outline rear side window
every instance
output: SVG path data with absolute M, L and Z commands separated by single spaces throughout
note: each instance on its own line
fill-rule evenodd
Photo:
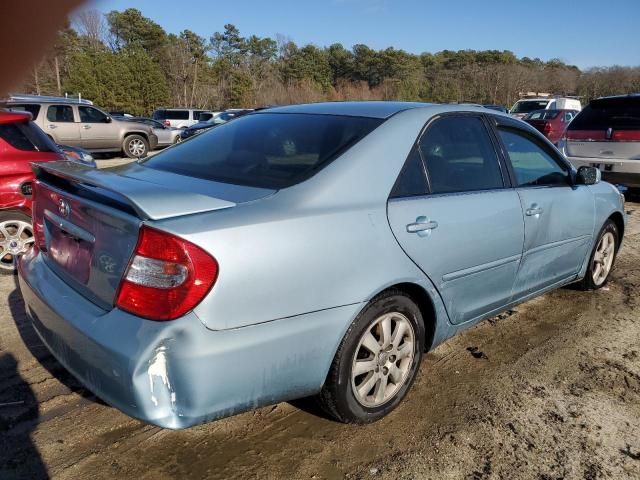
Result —
M 18 150 L 27 151 L 52 152 L 57 151 L 55 144 L 32 122 L 15 122 L 17 123 L 0 124 L 0 137 L 10 145 Z
M 336 158 L 382 123 L 381 119 L 332 115 L 273 113 L 260 113 L 247 116 L 214 128 L 185 142 L 178 149 L 169 149 L 154 156 L 143 162 L 145 166 L 183 175 L 234 184 L 275 189 L 285 188 L 300 182 L 313 175 Z
M 623 97 L 621 98 L 615 98 L 594 100 L 581 111 L 573 120 L 567 129 L 571 130 L 605 130 L 609 128 L 616 130 L 636 130 L 640 129 L 640 97 Z
M 67 105 L 50 105 L 47 110 L 47 121 L 53 122 L 60 123 L 58 122 L 67 123 L 74 122 L 74 118 L 73 111 L 72 107 Z
M 398 198 L 425 195 L 427 192 L 427 186 L 425 172 L 423 163 L 417 148 L 413 148 L 407 159 L 403 168 L 395 184 L 391 194 L 391 198 Z
M 427 130 L 420 140 L 419 144 L 426 164 L 431 193 L 447 193 L 494 189 L 503 187 L 503 181 L 496 153 L 485 126 L 480 117 L 466 116 L 448 116 L 435 121 Z
M 507 152 L 515 174 L 518 186 L 539 186 L 568 185 L 568 168 L 559 164 L 546 150 L 522 133 L 513 130 L 500 128 L 499 134 Z
M 33 119 L 36 119 L 39 113 L 40 109 L 41 108 L 39 104 L 21 104 L 19 105 L 10 105 L 10 110 L 15 111 L 24 111 L 29 112 L 32 116 Z

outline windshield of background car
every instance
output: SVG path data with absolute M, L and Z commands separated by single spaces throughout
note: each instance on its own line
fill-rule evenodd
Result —
M 525 118 L 527 120 L 550 120 L 554 119 L 561 113 L 557 110 L 542 110 L 540 111 L 535 111 L 528 114 Z
M 572 121 L 569 126 L 569 130 L 605 130 L 609 128 L 616 130 L 640 130 L 640 97 L 636 97 L 606 98 L 593 101 L 582 110 Z
M 143 162 L 144 166 L 177 174 L 233 184 L 274 189 L 285 188 L 296 184 L 310 177 L 359 141 L 382 123 L 382 119 L 360 117 L 313 114 L 261 113 L 248 115 L 210 130 L 183 143 L 177 148 L 172 148 L 147 159 Z
M 518 101 L 511 112 L 512 113 L 526 113 L 531 112 L 536 110 L 545 109 L 549 102 L 548 100 L 537 101 L 533 100 L 526 101 Z

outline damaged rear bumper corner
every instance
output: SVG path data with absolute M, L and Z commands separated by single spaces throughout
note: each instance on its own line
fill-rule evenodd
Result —
M 313 394 L 320 390 L 339 341 L 361 305 L 352 305 L 233 330 L 209 331 L 193 313 L 172 322 L 156 322 L 142 319 L 116 309 L 109 311 L 102 310 L 73 290 L 50 270 L 39 255 L 27 254 L 19 263 L 19 282 L 28 315 L 42 340 L 59 362 L 97 396 L 128 415 L 164 428 L 180 429 L 261 406 Z

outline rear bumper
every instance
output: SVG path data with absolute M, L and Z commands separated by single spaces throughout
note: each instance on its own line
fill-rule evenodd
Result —
M 233 330 L 209 331 L 193 313 L 172 322 L 155 322 L 142 319 L 116 309 L 106 312 L 74 291 L 48 268 L 40 255 L 31 253 L 22 257 L 19 263 L 19 281 L 27 312 L 43 342 L 62 365 L 99 397 L 125 413 L 145 422 L 172 429 L 184 428 L 261 406 L 317 393 L 322 386 L 337 346 L 347 327 L 360 308 L 359 304 L 331 309 Z
M 622 184 L 631 187 L 640 187 L 640 160 L 619 159 L 590 157 L 566 157 L 576 168 L 583 166 L 597 166 L 601 171 L 603 179 L 611 183 L 618 184 Z

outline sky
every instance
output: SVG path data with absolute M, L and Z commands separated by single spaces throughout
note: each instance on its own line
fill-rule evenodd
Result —
M 640 0 L 351 0 L 93 0 L 87 8 L 95 8 L 103 12 L 136 8 L 172 34 L 189 29 L 208 39 L 215 31 L 222 31 L 225 24 L 233 23 L 243 36 L 255 35 L 276 38 L 277 33 L 284 35 L 300 45 L 310 43 L 320 46 L 341 43 L 348 48 L 361 42 L 376 49 L 392 47 L 415 53 L 467 49 L 482 50 L 486 49 L 511 50 L 517 55 L 546 60 L 557 58 L 581 68 L 617 65 L 640 66 L 640 44 L 638 30 L 640 19 Z

